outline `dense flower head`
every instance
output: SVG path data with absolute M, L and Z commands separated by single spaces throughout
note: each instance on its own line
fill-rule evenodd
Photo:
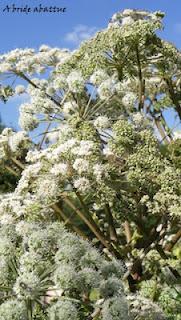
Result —
M 0 136 L 0 148 L 1 152 L 0 161 L 4 161 L 5 160 L 9 157 L 14 156 L 20 156 L 24 149 L 26 151 L 29 149 L 31 145 L 31 141 L 26 132 L 23 131 L 15 132 L 10 128 L 5 128 L 2 132 Z
M 160 307 L 156 303 L 152 302 L 148 299 L 142 297 L 138 295 L 128 295 L 127 298 L 130 304 L 131 314 L 132 318 L 134 319 L 136 318 L 140 320 L 145 320 L 145 318 L 146 316 L 146 319 L 155 320 L 163 320 L 165 319 L 165 315 Z
M 103 320 L 122 320 L 126 318 L 127 317 L 127 313 L 128 311 L 125 305 L 120 301 L 122 300 L 121 297 L 117 296 L 116 297 L 108 299 L 108 300 L 104 302 L 102 311 L 103 315 Z
M 52 320 L 65 320 L 63 319 L 72 320 L 78 320 L 78 312 L 75 303 L 71 302 L 72 301 L 68 301 L 64 300 L 66 301 L 60 301 L 53 305 L 49 310 L 49 319 Z
M 3 320 L 16 320 L 25 319 L 27 312 L 26 313 L 26 308 L 25 303 L 22 302 L 15 299 L 14 300 L 12 299 L 13 300 L 8 300 L 0 305 L 0 318 Z
M 16 49 L 9 52 L 3 55 L 1 55 L 0 62 L 0 72 L 10 72 L 14 71 L 18 73 L 23 72 L 27 72 L 30 74 L 37 73 L 41 73 L 45 71 L 45 65 L 49 66 L 49 67 L 53 66 L 57 66 L 58 64 L 63 62 L 70 57 L 70 53 L 67 49 L 65 50 L 61 50 L 58 48 L 51 48 L 47 46 L 46 45 L 46 50 L 42 50 L 43 46 L 41 46 L 38 52 L 35 52 L 35 50 L 30 48 L 24 49 Z
M 8 239 L 8 249 L 6 243 L 1 241 L 1 247 L 4 245 L 5 250 L 0 248 L 1 262 L 1 269 L 0 278 L 2 288 L 6 284 L 16 300 L 8 300 L 3 292 L 3 299 L 7 301 L 0 305 L 0 317 L 6 318 L 6 313 L 9 312 L 9 319 L 14 319 L 8 306 L 15 304 L 15 318 L 17 313 L 17 319 L 24 319 L 25 306 L 28 301 L 34 302 L 46 297 L 55 287 L 56 291 L 55 299 L 49 299 L 45 310 L 51 319 L 65 319 L 64 317 L 72 319 L 78 319 L 83 310 L 81 306 L 85 294 L 89 296 L 94 289 L 98 290 L 100 296 L 104 298 L 120 294 L 120 300 L 126 309 L 126 303 L 124 300 L 123 287 L 120 279 L 116 278 L 116 273 L 113 279 L 105 277 L 101 270 L 101 266 L 107 264 L 107 266 L 116 264 L 121 268 L 121 263 L 115 261 L 111 262 L 106 262 L 104 257 L 89 243 L 70 233 L 68 233 L 60 223 L 27 223 L 20 232 L 20 221 L 14 231 L 17 238 L 16 248 L 14 255 L 6 250 L 12 250 Z M 8 280 L 1 276 L 5 271 L 7 274 Z M 0 232 L 4 230 L 2 225 Z M 91 307 L 93 312 L 95 305 Z M 12 260 L 13 265 L 9 264 Z

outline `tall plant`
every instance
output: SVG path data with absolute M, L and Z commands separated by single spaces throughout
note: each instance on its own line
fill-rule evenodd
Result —
M 128 279 L 129 287 L 132 292 L 139 289 L 140 283 L 152 279 L 151 288 L 159 287 L 159 281 L 166 281 L 170 286 L 167 273 L 171 274 L 173 287 L 179 276 L 177 264 L 178 253 L 173 252 L 180 238 L 179 226 L 181 202 L 180 198 L 181 186 L 181 169 L 168 147 L 162 147 L 166 142 L 174 145 L 172 134 L 164 118 L 164 110 L 173 106 L 180 117 L 180 53 L 175 47 L 159 38 L 155 32 L 162 26 L 161 20 L 163 16 L 160 12 L 150 13 L 143 11 L 127 10 L 114 15 L 107 29 L 100 32 L 74 52 L 41 46 L 38 52 L 32 49 L 17 49 L 0 57 L 0 73 L 21 79 L 20 84 L 6 92 L 6 100 L 10 94 L 28 94 L 28 101 L 20 106 L 19 124 L 24 131 L 14 132 L 10 129 L 4 129 L 0 137 L 1 166 L 10 170 L 19 180 L 14 192 L 2 196 L 0 207 L 1 219 L 4 223 L 16 224 L 22 221 L 43 223 L 60 220 L 69 228 L 82 237 L 90 240 L 110 259 L 115 258 L 124 260 L 127 266 L 124 278 Z M 103 319 L 117 320 L 116 315 L 119 308 L 115 306 L 112 317 L 102 314 Z M 155 289 L 153 300 L 164 301 L 160 297 L 160 291 Z M 28 134 L 31 130 L 37 135 L 32 140 Z M 160 134 L 160 140 L 155 133 L 156 127 Z

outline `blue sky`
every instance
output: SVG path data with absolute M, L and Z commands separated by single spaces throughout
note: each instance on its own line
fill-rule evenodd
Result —
M 181 0 L 0 0 L 0 54 L 19 47 L 23 48 L 28 47 L 38 48 L 42 44 L 47 44 L 51 46 L 66 47 L 74 49 L 78 42 L 95 32 L 95 30 L 106 27 L 107 23 L 111 17 L 116 11 L 120 11 L 126 8 L 146 9 L 154 11 L 159 10 L 163 11 L 167 14 L 164 20 L 165 24 L 165 28 L 162 33 L 162 37 L 176 44 L 177 47 L 181 48 Z M 3 13 L 2 10 L 7 4 L 12 5 L 14 2 L 17 6 L 28 5 L 32 7 L 36 6 L 40 3 L 44 6 L 48 6 L 52 5 L 60 7 L 67 7 L 66 13 L 56 14 L 52 13 L 46 14 L 33 14 Z M 18 106 L 21 101 L 15 100 L 4 106 L 0 101 L 0 113 L 4 122 L 8 125 L 12 124 L 17 127 Z

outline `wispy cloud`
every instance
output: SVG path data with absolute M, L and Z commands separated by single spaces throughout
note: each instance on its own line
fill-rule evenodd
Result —
M 74 27 L 72 32 L 66 34 L 65 37 L 65 41 L 69 42 L 75 45 L 79 45 L 82 41 L 86 40 L 93 36 L 97 30 L 97 28 L 95 27 L 89 27 L 85 25 L 78 25 Z

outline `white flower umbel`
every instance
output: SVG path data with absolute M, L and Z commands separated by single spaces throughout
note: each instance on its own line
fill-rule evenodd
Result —
M 78 310 L 77 309 L 74 303 L 70 301 L 66 301 L 66 300 L 64 301 L 59 301 L 50 308 L 49 309 L 49 319 L 52 320 L 56 320 L 54 319 L 61 320 L 79 320 Z
M 57 176 L 66 176 L 68 172 L 69 167 L 67 163 L 59 163 L 55 165 L 54 165 L 51 170 L 50 172 L 54 175 Z
M 11 151 L 15 153 L 21 149 L 23 145 L 27 145 L 27 149 L 30 144 L 30 140 L 26 133 L 27 132 L 22 131 L 18 131 L 20 132 L 14 133 L 9 137 L 9 139 L 8 143 L 11 150 Z
M 181 139 L 181 131 L 177 130 L 179 131 L 174 131 L 173 134 L 174 140 L 176 140 Z
M 17 279 L 15 284 L 14 285 L 13 290 L 18 299 L 31 299 L 33 298 L 33 294 L 35 294 L 36 297 L 36 292 L 38 291 L 40 284 L 40 280 L 37 275 L 32 272 L 27 272 L 25 273 L 20 275 Z
M 128 26 L 139 20 L 150 20 L 156 21 L 154 22 L 160 21 L 161 15 L 158 14 L 158 12 L 153 13 L 143 10 L 126 9 L 122 12 L 119 12 L 113 15 L 113 16 L 109 24 L 109 28 L 113 26 L 114 27 Z
M 4 225 L 13 224 L 15 222 L 15 218 L 10 214 L 5 214 L 7 213 L 3 214 L 4 215 L 0 216 L 0 224 Z
M 19 156 L 20 156 L 23 151 L 28 150 L 28 149 L 31 145 L 31 143 L 30 139 L 26 133 L 27 132 L 21 131 L 17 132 L 13 132 L 13 130 L 9 128 L 7 128 L 3 130 L 0 136 L 0 151 L 1 149 L 0 157 L 1 161 L 2 161 L 9 157 L 14 156 L 12 157 Z
M 65 115 L 69 114 L 73 112 L 76 113 L 74 112 L 78 111 L 78 106 L 76 102 L 74 101 L 68 101 L 64 103 L 63 108 L 63 112 Z
M 122 99 L 122 102 L 124 106 L 130 108 L 130 107 L 134 107 L 137 97 L 136 96 L 134 93 L 130 92 L 131 93 L 127 93 Z
M 80 143 L 80 145 L 76 147 L 71 150 L 72 154 L 79 156 L 87 156 L 91 155 L 93 151 L 95 146 L 94 145 L 93 141 L 89 140 L 81 140 Z
M 106 146 L 103 150 L 103 154 L 107 157 L 115 156 L 114 155 L 114 153 L 109 146 Z
M 115 93 L 116 89 L 116 81 L 114 79 L 110 78 L 102 82 L 100 86 L 98 87 L 97 91 L 99 96 L 101 100 L 105 100 L 109 98 L 109 97 Z
M 55 179 L 51 179 L 51 177 L 46 179 L 41 179 L 38 184 L 37 191 L 37 198 L 41 200 L 50 199 L 56 198 L 59 194 L 59 188 L 58 181 Z
M 134 113 L 132 117 L 133 121 L 134 124 L 139 127 L 140 125 L 141 127 L 145 124 L 144 123 L 148 124 L 147 123 L 144 116 L 141 112 L 136 112 L 138 113 Z
M 81 73 L 78 71 L 74 71 L 70 73 L 67 78 L 67 81 L 70 91 L 74 93 L 80 92 L 84 89 L 85 83 L 84 85 L 84 80 Z
M 96 71 L 91 75 L 90 80 L 91 83 L 97 86 L 101 85 L 101 83 L 109 78 L 109 76 L 105 71 L 105 70 L 100 69 Z
M 40 46 L 39 51 L 40 52 L 48 52 L 51 48 L 47 45 L 44 44 Z
M 123 320 L 127 319 L 128 309 L 127 305 L 126 300 L 122 299 L 124 298 L 122 297 L 118 295 L 118 296 L 111 298 L 104 302 L 102 310 L 102 320 Z
M 149 319 L 154 320 L 165 320 L 166 318 L 163 312 L 159 306 L 155 303 L 150 300 L 151 299 L 146 299 L 146 298 L 142 296 L 137 294 L 138 295 L 129 294 L 127 297 L 130 307 L 130 313 L 132 318 L 133 316 L 133 319 L 139 318 L 141 320 Z
M 68 87 L 67 80 L 66 82 L 66 77 L 62 75 L 58 74 L 56 78 L 55 78 L 53 83 L 55 90 L 60 90 Z
M 26 309 L 25 303 L 21 301 L 14 299 L 15 300 L 11 299 L 13 300 L 8 300 L 4 302 L 0 305 L 0 319 L 5 320 L 15 320 L 26 319 L 27 310 Z
M 104 116 L 98 116 L 94 122 L 94 126 L 98 129 L 106 129 L 110 126 L 110 122 L 108 117 Z
M 96 179 L 96 181 L 100 182 L 103 178 L 103 177 L 107 176 L 107 172 L 105 170 L 104 166 L 101 164 L 97 164 L 93 166 L 93 173 Z
M 19 95 L 23 94 L 25 91 L 26 90 L 24 86 L 23 85 L 19 85 L 15 87 L 15 93 Z
M 77 148 L 78 147 L 75 147 L 78 143 L 76 139 L 72 138 L 66 141 L 66 142 L 59 145 L 58 146 L 58 147 L 54 149 L 51 156 L 49 157 L 53 157 L 52 156 L 56 159 L 60 158 L 60 160 L 62 155 L 67 153 L 68 152 L 73 152 L 71 151 Z
M 128 16 L 129 17 L 124 17 L 122 20 L 122 25 L 129 25 L 133 23 L 134 21 L 134 19 L 133 18 Z
M 22 129 L 26 131 L 30 131 L 38 127 L 39 123 L 39 120 L 32 114 L 27 112 L 27 113 L 20 112 L 19 123 L 19 125 Z
M 82 178 L 79 178 L 73 181 L 75 182 L 73 183 L 75 188 L 79 191 L 83 193 L 84 193 L 88 191 L 89 191 L 90 187 L 90 183 L 88 179 L 84 177 L 80 177 Z
M 56 129 L 52 129 L 52 130 L 48 132 L 46 136 L 49 142 L 52 143 L 57 141 L 59 137 L 59 130 L 55 128 Z
M 80 174 L 85 173 L 83 172 L 88 172 L 89 168 L 89 163 L 88 161 L 81 158 L 77 158 L 73 164 L 73 168 Z
M 0 73 L 5 73 L 11 70 L 11 64 L 9 63 L 3 62 L 5 63 L 1 63 L 0 66 Z

